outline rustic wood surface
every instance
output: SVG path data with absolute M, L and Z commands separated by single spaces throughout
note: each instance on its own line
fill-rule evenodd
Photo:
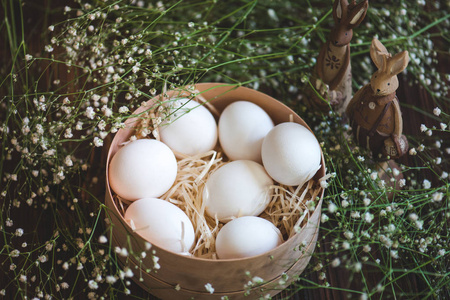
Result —
M 361 290 L 364 284 L 357 278 L 350 279 L 351 274 L 343 268 L 330 268 L 326 269 L 327 280 L 333 288 L 322 288 L 310 287 L 294 292 L 287 290 L 280 293 L 276 299 L 359 299 L 359 295 L 343 291 L 348 289 L 355 290 Z M 404 125 L 404 134 L 409 135 L 418 135 L 420 131 L 420 124 L 438 125 L 435 121 L 418 112 L 414 107 L 419 107 L 423 110 L 432 111 L 435 106 L 432 99 L 425 90 L 417 86 L 409 86 L 406 82 L 410 79 L 399 75 L 400 86 L 397 92 L 402 106 Z M 28 7 L 24 7 L 27 36 L 30 40 L 31 52 L 38 50 L 50 41 L 41 39 L 40 28 L 44 28 L 59 19 L 53 15 L 44 15 L 41 10 L 37 10 L 31 5 Z M 31 218 L 41 218 L 41 222 L 47 222 L 49 226 L 41 226 L 43 237 L 51 235 L 53 218 L 47 214 L 43 221 L 41 213 L 34 210 L 26 210 L 24 214 L 12 216 L 19 223 Z M 400 291 L 405 290 L 412 293 L 426 288 L 415 275 L 409 275 L 398 280 L 396 288 Z M 366 274 L 367 285 L 373 289 L 384 277 L 384 273 L 378 273 L 373 270 L 367 269 Z M 130 288 L 134 296 L 143 298 L 156 299 L 136 284 L 132 282 Z M 92 163 L 100 164 L 104 162 L 107 149 L 107 141 L 102 153 L 98 151 L 92 155 Z M 320 252 L 331 251 L 329 238 L 322 238 L 319 235 Z M 450 62 L 447 57 L 441 57 L 440 71 L 450 72 Z M 305 279 L 314 282 L 319 282 L 318 273 L 310 270 L 305 273 Z M 415 165 L 417 162 L 407 155 L 399 160 L 406 165 Z M 0 274 L 0 290 L 10 278 L 5 277 L 4 274 Z M 42 0 L 42 5 L 46 7 L 56 2 L 48 0 Z M 7 53 L 7 45 L 0 45 L 0 53 Z M 99 199 L 103 198 L 103 189 L 99 189 L 97 193 Z M 8 56 L 3 55 L 0 59 L 0 63 L 7 63 L 2 60 Z M 104 183 L 104 178 L 100 178 L 98 186 Z M 301 282 L 302 286 L 307 286 L 307 282 Z M 319 262 L 312 260 L 311 265 Z M 103 166 L 99 165 L 98 169 L 103 169 Z M 49 232 L 45 232 L 45 228 L 49 228 Z M 383 295 L 388 297 L 389 292 Z M 395 298 L 394 294 L 390 295 Z

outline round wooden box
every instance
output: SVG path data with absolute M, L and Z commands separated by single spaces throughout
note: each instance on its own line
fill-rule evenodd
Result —
M 256 299 L 268 295 L 275 295 L 290 284 L 296 275 L 301 274 L 307 265 L 315 248 L 320 220 L 323 190 L 319 194 L 320 199 L 317 204 L 315 210 L 301 230 L 276 248 L 266 253 L 248 258 L 236 259 L 207 259 L 185 256 L 173 253 L 153 245 L 154 256 L 159 258 L 160 269 L 153 270 L 154 261 L 151 254 L 143 259 L 136 259 L 131 255 L 124 257 L 118 256 L 122 263 L 132 268 L 134 275 L 133 279 L 150 293 L 161 299 Z M 235 101 L 244 100 L 255 103 L 265 110 L 271 117 L 275 124 L 292 121 L 311 129 L 298 115 L 285 105 L 266 94 L 247 88 L 224 84 L 210 83 L 195 84 L 195 90 L 199 91 L 204 98 L 220 112 L 229 104 Z M 121 144 L 127 141 L 134 133 L 137 119 L 128 119 L 125 128 L 119 130 L 113 140 L 108 153 L 106 173 L 106 202 L 112 222 L 113 242 L 115 246 L 131 248 L 134 253 L 139 253 L 144 250 L 145 240 L 128 225 L 113 198 L 113 193 L 109 186 L 108 170 L 109 162 L 119 148 Z M 322 154 L 321 167 L 312 180 L 318 180 L 325 175 L 325 166 Z M 248 282 L 255 276 L 262 278 L 265 282 L 257 286 L 249 286 Z M 134 114 L 138 114 L 149 108 L 141 106 Z M 155 97 L 147 102 L 150 106 L 159 98 Z M 206 284 L 214 289 L 213 293 L 206 289 Z M 153 269 L 148 274 L 146 269 Z

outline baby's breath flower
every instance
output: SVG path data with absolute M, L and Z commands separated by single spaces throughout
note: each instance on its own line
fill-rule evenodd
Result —
M 47 45 L 44 47 L 45 51 L 50 53 L 51 51 L 52 53 L 54 49 L 51 45 Z
M 91 289 L 98 289 L 98 283 L 96 281 L 92 280 L 91 279 L 88 283 L 88 287 Z
M 61 286 L 62 289 L 68 289 L 69 288 L 69 284 L 66 282 L 62 282 L 60 286 Z
M 334 213 L 338 210 L 337 204 L 336 206 L 334 203 L 330 203 L 328 206 L 328 208 L 329 212 L 333 214 Z
M 19 237 L 23 235 L 24 231 L 22 228 L 17 228 L 15 232 L 15 235 Z
M 345 237 L 350 240 L 353 239 L 354 235 L 353 232 L 349 231 L 346 231 L 344 234 Z
M 378 177 L 378 173 L 377 172 L 373 172 L 370 174 L 370 178 L 373 180 L 376 180 Z
M 126 277 L 130 278 L 134 276 L 134 275 L 133 271 L 129 268 L 125 268 L 125 277 Z
M 439 116 L 441 113 L 441 109 L 438 107 L 437 107 L 433 109 L 433 114 L 437 116 Z
M 349 201 L 348 201 L 344 199 L 345 200 L 342 200 L 341 204 L 343 208 L 347 208 L 349 205 L 350 204 Z
M 210 283 L 207 283 L 205 286 L 206 291 L 207 291 L 211 294 L 215 293 L 214 292 L 214 289 Z
M 124 106 L 123 106 L 121 107 L 120 107 L 118 111 L 120 112 L 118 113 L 125 113 L 129 111 L 128 107 Z
M 108 239 L 103 235 L 102 234 L 99 238 L 99 243 L 103 243 L 101 244 L 107 243 Z
M 153 256 L 152 259 L 154 264 L 153 268 L 154 266 L 154 269 L 160 269 L 160 266 L 158 262 L 159 261 L 159 257 Z
M 10 252 L 10 256 L 14 258 L 18 257 L 20 255 L 20 251 L 16 249 L 15 249 Z
M 421 132 L 424 132 L 428 130 L 428 128 L 423 124 L 421 124 L 420 128 Z
M 105 279 L 107 283 L 112 285 L 113 284 L 117 281 L 117 278 L 115 276 L 109 275 L 105 277 Z
M 86 108 L 85 114 L 87 118 L 92 119 L 95 117 L 95 112 L 93 107 L 90 106 Z
M 94 137 L 94 141 L 93 141 L 95 146 L 98 147 L 102 147 L 103 145 L 103 140 L 98 137 Z
M 339 258 L 335 258 L 331 263 L 332 268 L 333 267 L 337 267 L 341 264 L 341 260 Z
M 441 202 L 443 200 L 444 194 L 441 192 L 435 192 L 434 194 L 433 192 L 431 199 L 432 197 L 432 202 Z
M 366 207 L 370 205 L 371 201 L 369 198 L 364 198 L 363 201 L 364 206 L 366 206 Z

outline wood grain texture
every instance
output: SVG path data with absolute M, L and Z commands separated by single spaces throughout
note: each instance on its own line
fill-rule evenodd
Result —
M 307 282 L 320 282 L 318 272 L 312 271 L 312 266 L 319 262 L 313 259 L 303 276 L 304 280 L 300 279 L 298 286 L 294 285 L 277 295 L 275 299 L 292 299 L 296 300 L 303 299 L 360 299 L 358 294 L 344 291 L 348 289 L 361 291 L 364 285 L 374 288 L 383 279 L 384 274 L 378 272 L 374 269 L 364 269 L 366 283 L 362 282 L 360 278 L 353 278 L 349 271 L 344 268 L 333 268 L 329 267 L 325 269 L 330 288 L 317 288 Z M 439 126 L 437 121 L 418 111 L 415 106 L 425 111 L 432 111 L 436 104 L 425 90 L 417 86 L 409 86 L 408 83 L 412 78 L 399 75 L 400 86 L 397 92 L 402 108 L 405 135 L 420 135 L 420 124 L 426 124 Z M 37 53 L 48 43 L 50 39 L 42 38 L 41 29 L 62 19 L 54 14 L 47 14 L 46 8 L 50 7 L 54 9 L 66 5 L 66 1 L 58 1 L 42 0 L 33 2 L 29 1 L 24 8 L 26 31 L 26 39 L 30 41 L 29 53 Z M 31 219 L 40 220 L 38 240 L 45 241 L 52 235 L 54 227 L 55 217 L 50 211 L 37 211 L 36 209 L 24 207 L 20 214 L 16 212 L 11 218 L 22 224 Z M 97 176 L 103 172 L 111 137 L 105 139 L 103 150 L 97 149 L 88 154 L 94 170 L 88 176 Z M 423 282 L 413 273 L 398 280 L 396 287 L 397 291 L 406 291 L 413 294 L 427 288 Z M 157 299 L 132 280 L 128 288 L 132 291 L 134 297 L 153 300 Z M 97 185 L 93 186 L 85 185 L 89 190 L 100 199 L 104 199 L 104 190 L 105 178 L 100 176 Z M 10 58 L 6 37 L 2 37 L 0 52 L 3 54 L 0 58 L 3 67 L 2 73 L 10 63 L 4 60 Z M 319 246 L 318 251 L 325 252 L 332 252 L 331 245 L 332 241 L 327 237 L 322 237 L 319 231 Z M 447 74 L 450 70 L 450 62 L 449 57 L 444 55 L 438 58 L 442 62 L 438 66 L 439 70 Z M 403 164 L 416 167 L 422 163 L 413 157 L 406 155 L 400 159 Z M 8 284 L 12 278 L 0 273 L 0 289 Z M 63 70 L 55 70 L 63 80 L 68 74 Z M 396 298 L 392 291 L 388 291 L 383 295 L 387 298 Z M 36 228 L 33 224 L 29 223 L 25 231 L 31 231 Z M 443 137 L 445 145 L 449 146 L 449 135 Z M 63 210 L 57 218 L 64 218 Z M 69 274 L 74 281 L 76 274 Z M 425 172 L 422 178 L 429 178 Z M 372 255 L 377 256 L 376 249 Z

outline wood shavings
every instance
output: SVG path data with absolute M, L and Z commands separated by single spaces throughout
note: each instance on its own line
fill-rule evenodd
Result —
M 191 220 L 195 229 L 196 239 L 196 243 L 191 252 L 194 256 L 206 258 L 212 258 L 215 251 L 215 239 L 221 226 L 217 220 L 208 216 L 205 212 L 205 205 L 202 200 L 203 191 L 204 185 L 210 175 L 217 169 L 225 164 L 220 154 L 214 150 L 207 153 L 179 160 L 177 177 L 173 186 L 170 190 L 161 197 L 161 199 L 167 200 L 181 208 L 188 216 Z

